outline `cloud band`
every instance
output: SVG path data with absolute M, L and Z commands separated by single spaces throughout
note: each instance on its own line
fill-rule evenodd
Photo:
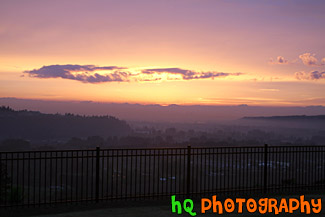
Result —
M 207 72 L 201 72 L 190 70 L 178 68 L 162 68 L 144 69 L 139 72 L 141 73 L 131 73 L 128 68 L 124 67 L 110 66 L 80 65 L 75 65 L 70 64 L 66 65 L 54 65 L 44 66 L 38 69 L 24 71 L 24 73 L 29 75 L 30 77 L 41 78 L 59 78 L 79 81 L 85 83 L 121 82 L 138 81 L 150 82 L 162 80 L 162 74 L 172 75 L 176 75 L 176 77 L 169 78 L 166 80 L 186 80 L 209 79 L 209 78 L 213 79 L 218 77 L 237 76 L 241 75 L 244 73 Z

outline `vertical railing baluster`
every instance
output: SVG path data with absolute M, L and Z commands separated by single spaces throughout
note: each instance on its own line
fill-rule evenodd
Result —
M 191 172 L 191 147 L 190 144 L 187 148 L 187 178 L 186 176 L 187 184 L 187 190 L 186 192 L 188 198 L 190 194 L 190 188 Z
M 96 189 L 95 198 L 97 204 L 99 201 L 99 179 L 100 163 L 100 147 L 96 147 L 96 181 L 95 181 Z
M 267 170 L 268 154 L 268 146 L 266 143 L 264 146 L 264 186 L 263 184 L 264 189 L 264 193 L 268 192 L 267 191 Z

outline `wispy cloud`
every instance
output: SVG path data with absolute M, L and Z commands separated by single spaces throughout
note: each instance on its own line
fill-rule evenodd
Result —
M 216 72 L 201 72 L 190 70 L 183 69 L 179 68 L 156 68 L 154 69 L 146 69 L 141 71 L 143 75 L 144 74 L 152 75 L 155 74 L 163 74 L 163 73 L 176 75 L 180 75 L 182 79 L 187 80 L 200 79 L 204 79 L 220 77 L 234 76 L 238 76 L 244 74 L 239 72 L 238 73 L 234 73 Z M 173 79 L 172 77 L 171 81 Z
M 109 66 L 81 65 L 70 65 L 54 65 L 44 66 L 38 69 L 24 71 L 24 73 L 29 75 L 30 77 L 41 78 L 58 78 L 74 80 L 86 83 L 120 82 L 140 81 L 143 82 L 154 82 L 164 80 L 185 80 L 204 79 L 220 77 L 234 76 L 238 76 L 243 73 L 235 73 L 213 72 L 200 72 L 178 68 L 164 68 L 144 69 L 139 72 L 130 72 L 131 70 L 125 67 Z M 176 75 L 174 76 L 163 76 L 167 74 L 168 75 Z
M 321 66 L 325 65 L 325 58 L 323 58 L 319 63 L 318 60 L 315 56 L 317 55 L 309 53 L 305 53 L 300 55 L 299 54 L 299 59 L 290 60 L 285 59 L 283 56 L 279 56 L 275 59 L 271 58 L 269 61 L 269 64 L 279 65 L 283 65 L 290 64 L 298 63 L 299 60 L 300 59 L 305 66 Z
M 325 79 L 325 72 L 313 71 L 309 72 L 297 72 L 295 73 L 295 77 L 299 80 L 316 80 Z
M 277 92 L 281 90 L 277 89 L 271 89 L 267 88 L 269 89 L 260 89 L 260 91 L 269 92 Z

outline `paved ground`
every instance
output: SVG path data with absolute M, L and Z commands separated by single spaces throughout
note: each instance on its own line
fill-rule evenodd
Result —
M 144 217 L 150 217 L 185 216 L 192 217 L 187 212 L 180 215 L 171 212 L 171 208 L 170 201 L 161 202 L 157 201 L 155 202 L 124 202 L 112 204 L 92 205 L 67 205 L 59 207 L 50 208 L 22 209 L 8 210 L 0 213 L 0 217 L 74 217 Z M 323 200 L 324 194 L 307 195 L 305 200 L 313 198 L 322 198 L 322 212 L 318 214 L 312 214 L 308 215 L 297 212 L 293 214 L 281 214 L 277 215 L 271 214 L 265 214 L 263 215 L 258 212 L 254 213 L 249 213 L 245 212 L 239 215 L 235 209 L 235 213 L 229 214 L 223 214 L 223 216 L 234 217 L 245 216 L 261 216 L 265 217 L 272 216 L 293 216 L 297 217 L 310 216 L 325 216 L 325 204 Z M 201 208 L 199 203 L 194 203 L 194 209 L 197 213 L 196 217 L 203 217 L 222 216 L 215 213 L 209 213 L 203 214 L 199 213 Z M 292 197 L 299 199 L 299 195 L 293 195 Z M 278 199 L 283 197 L 275 197 Z
M 111 217 L 109 216 L 116 217 L 159 217 L 174 216 L 176 217 L 181 215 L 171 213 L 169 206 L 159 206 L 157 207 L 143 207 L 121 208 L 116 208 L 102 209 L 90 211 L 76 212 L 66 213 L 51 215 L 42 215 L 37 217 Z M 268 214 L 262 215 L 258 213 L 251 214 L 251 213 L 240 214 L 229 214 L 223 215 L 228 217 L 249 216 L 275 216 L 274 214 Z M 280 214 L 276 216 L 293 216 L 299 217 L 306 216 L 325 216 L 324 212 L 321 214 L 312 214 L 308 215 L 304 214 Z M 217 216 L 217 214 L 211 213 L 207 213 L 205 214 L 200 214 L 196 215 L 202 217 L 206 216 L 207 217 Z M 180 216 L 191 216 L 188 214 L 184 214 Z
M 170 207 L 164 206 L 159 207 L 137 207 L 128 209 L 122 208 L 116 208 L 96 210 L 84 212 L 76 212 L 68 213 L 53 215 L 43 215 L 37 217 L 108 217 L 112 216 L 117 217 L 161 217 L 174 216 L 176 217 L 180 215 L 171 213 Z M 227 214 L 223 216 L 233 217 L 244 216 L 275 216 L 274 214 L 268 214 L 262 215 L 258 213 L 250 214 L 246 213 L 244 214 L 240 214 Z M 307 216 L 325 216 L 324 211 L 323 214 L 313 214 L 308 215 L 304 214 L 278 215 L 277 216 L 294 216 L 298 217 Z M 207 213 L 205 214 L 199 214 L 196 216 L 208 217 L 217 216 L 217 214 L 211 213 Z M 184 214 L 180 216 L 191 216 L 188 214 Z

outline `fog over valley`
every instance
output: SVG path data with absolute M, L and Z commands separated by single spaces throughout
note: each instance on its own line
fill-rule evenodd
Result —
M 91 149 L 96 147 L 109 148 L 179 147 L 185 147 L 189 145 L 196 147 L 234 146 L 261 146 L 265 144 L 274 145 L 323 145 L 325 141 L 325 122 L 324 107 L 320 106 L 308 107 L 289 107 L 285 108 L 255 107 L 243 105 L 237 106 L 186 106 L 172 105 L 168 106 L 129 104 L 116 104 L 85 102 L 61 102 L 34 100 L 6 99 L 0 101 L 2 105 L 0 113 L 0 151 L 34 150 Z M 225 117 L 221 114 L 230 114 Z

